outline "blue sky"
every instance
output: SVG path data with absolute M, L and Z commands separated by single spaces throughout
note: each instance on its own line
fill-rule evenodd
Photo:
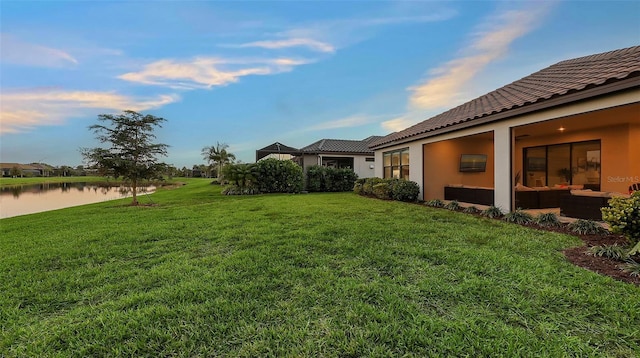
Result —
M 0 112 L 1 162 L 44 162 L 54 165 L 82 165 L 79 148 L 99 145 L 87 128 L 96 122 L 97 115 L 129 109 L 166 118 L 166 125 L 157 131 L 158 141 L 170 145 L 166 162 L 181 167 L 204 163 L 200 148 L 224 141 L 243 162 L 253 162 L 256 150 L 277 141 L 298 148 L 323 138 L 362 139 L 372 135 L 383 135 L 402 129 L 564 59 L 593 54 L 640 44 L 640 1 L 537 1 L 533 2 L 339 1 L 256 1 L 194 2 L 180 1 L 1 1 L 0 6 Z

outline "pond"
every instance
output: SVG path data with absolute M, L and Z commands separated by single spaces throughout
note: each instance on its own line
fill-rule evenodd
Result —
M 126 186 L 116 186 L 112 183 L 92 183 L 79 182 L 75 183 L 49 183 L 4 187 L 0 188 L 0 218 L 5 218 L 87 204 L 119 199 L 131 196 L 131 188 Z M 155 186 L 138 188 L 138 194 L 154 192 Z

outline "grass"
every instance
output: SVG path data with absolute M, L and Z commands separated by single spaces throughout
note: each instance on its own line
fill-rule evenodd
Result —
M 561 254 L 560 249 L 581 244 L 575 237 L 529 229 L 503 222 L 419 205 L 371 199 L 348 193 L 293 195 L 221 196 L 219 186 L 208 185 L 209 180 L 191 180 L 180 189 L 163 189 L 153 195 L 154 207 L 127 207 L 128 200 L 95 204 L 1 220 L 0 234 L 0 356 L 76 357 L 97 356 L 185 357 L 210 356 L 268 357 L 445 356 L 598 356 L 627 357 L 640 355 L 640 288 L 572 266 Z

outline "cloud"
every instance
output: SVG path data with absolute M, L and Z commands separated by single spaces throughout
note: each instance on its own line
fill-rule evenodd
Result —
M 278 49 L 294 47 L 306 47 L 318 52 L 329 53 L 335 52 L 335 47 L 328 43 L 306 38 L 290 38 L 288 39 L 250 42 L 238 45 L 234 45 L 231 47 L 243 48 L 252 47 L 256 47 L 270 49 Z
M 415 123 L 416 122 L 412 119 L 403 116 L 386 121 L 383 121 L 381 124 L 382 128 L 390 132 L 395 132 L 400 131 L 406 128 Z
M 13 36 L 6 34 L 0 34 L 0 41 L 2 45 L 2 51 L 0 51 L 0 58 L 3 63 L 15 64 L 19 65 L 41 67 L 61 67 L 78 64 L 77 60 L 67 52 L 57 49 L 29 43 L 21 41 Z
M 467 50 L 458 58 L 454 59 L 429 72 L 432 77 L 423 83 L 409 89 L 413 92 L 410 99 L 410 106 L 414 109 L 426 109 L 449 108 L 467 99 L 466 89 L 475 76 L 491 63 L 505 56 L 513 42 L 533 30 L 547 11 L 549 7 L 548 3 L 541 3 L 537 2 L 530 8 L 505 11 L 488 19 L 481 27 L 482 29 L 474 34 L 470 45 L 466 46 Z
M 126 73 L 117 77 L 128 81 L 151 85 L 165 86 L 180 89 L 209 89 L 213 87 L 222 86 L 237 82 L 242 77 L 252 75 L 268 75 L 291 71 L 294 67 L 313 62 L 305 59 L 279 58 L 269 59 L 226 59 L 211 57 L 199 57 L 192 60 L 183 61 L 168 59 L 156 61 L 146 65 L 141 71 Z
M 70 91 L 54 90 L 41 90 L 29 92 L 2 93 L 2 107 L 0 111 L 0 134 L 24 132 L 39 126 L 63 124 L 67 118 L 93 114 L 95 109 L 116 110 L 123 110 L 128 109 L 136 111 L 158 108 L 179 100 L 178 95 L 161 95 L 153 97 L 131 97 L 109 92 Z

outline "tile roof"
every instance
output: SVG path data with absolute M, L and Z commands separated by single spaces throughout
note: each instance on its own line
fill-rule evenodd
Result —
M 365 154 L 373 155 L 373 151 L 368 147 L 371 143 L 382 138 L 381 136 L 373 136 L 360 140 L 350 140 L 328 139 L 322 139 L 300 149 L 304 153 L 342 153 Z
M 398 132 L 392 133 L 372 143 L 371 148 L 394 144 L 394 142 L 406 142 L 408 138 L 420 136 L 420 138 L 427 137 L 429 132 L 458 125 L 475 120 L 565 95 L 623 80 L 640 76 L 640 45 L 608 52 L 562 61 L 500 88 L 424 121 Z

